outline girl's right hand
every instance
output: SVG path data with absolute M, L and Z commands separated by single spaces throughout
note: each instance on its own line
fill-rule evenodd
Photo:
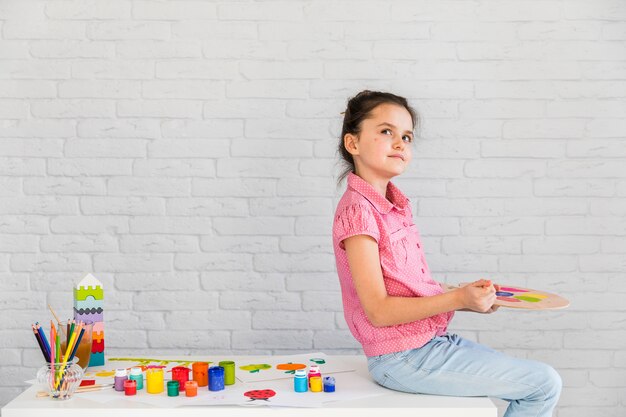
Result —
M 482 313 L 488 312 L 491 308 L 496 300 L 496 289 L 490 280 L 481 279 L 459 289 L 463 304 L 467 309 Z

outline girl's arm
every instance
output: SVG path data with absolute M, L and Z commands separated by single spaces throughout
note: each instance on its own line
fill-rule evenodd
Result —
M 433 296 L 423 297 L 407 297 L 389 296 L 384 285 L 377 242 L 369 235 L 357 235 L 343 240 L 346 251 L 349 265 L 355 288 L 360 301 L 369 320 L 374 326 L 379 327 L 389 326 L 411 322 L 454 310 L 469 309 L 474 311 L 485 312 L 489 311 L 495 300 L 495 290 L 489 281 L 483 280 L 477 281 L 457 290 Z

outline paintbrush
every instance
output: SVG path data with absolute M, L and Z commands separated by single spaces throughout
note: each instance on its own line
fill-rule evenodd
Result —
M 52 308 L 50 304 L 48 304 L 48 307 L 50 311 L 56 320 L 58 325 L 62 332 L 65 339 L 66 338 L 67 340 L 67 336 L 63 327 L 62 325 L 61 327 L 61 323 L 58 317 Z
M 79 387 L 76 389 L 75 393 L 89 392 L 103 390 L 113 388 L 114 384 L 103 384 L 101 385 L 95 385 Z M 45 391 L 38 391 L 36 395 L 36 397 L 44 397 L 49 396 L 49 393 Z

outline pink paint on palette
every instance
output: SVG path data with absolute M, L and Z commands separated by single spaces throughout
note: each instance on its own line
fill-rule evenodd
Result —
M 512 293 L 519 292 L 528 292 L 528 290 L 524 289 L 517 288 L 511 287 L 500 287 L 499 291 L 508 292 L 514 292 Z

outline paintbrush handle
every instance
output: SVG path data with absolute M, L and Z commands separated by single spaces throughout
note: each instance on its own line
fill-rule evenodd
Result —
M 98 385 L 86 386 L 77 388 L 76 393 L 95 391 L 103 390 L 113 388 L 113 384 L 105 384 L 103 385 Z M 45 391 L 38 391 L 36 395 L 36 397 L 44 397 L 49 396 L 49 393 Z

